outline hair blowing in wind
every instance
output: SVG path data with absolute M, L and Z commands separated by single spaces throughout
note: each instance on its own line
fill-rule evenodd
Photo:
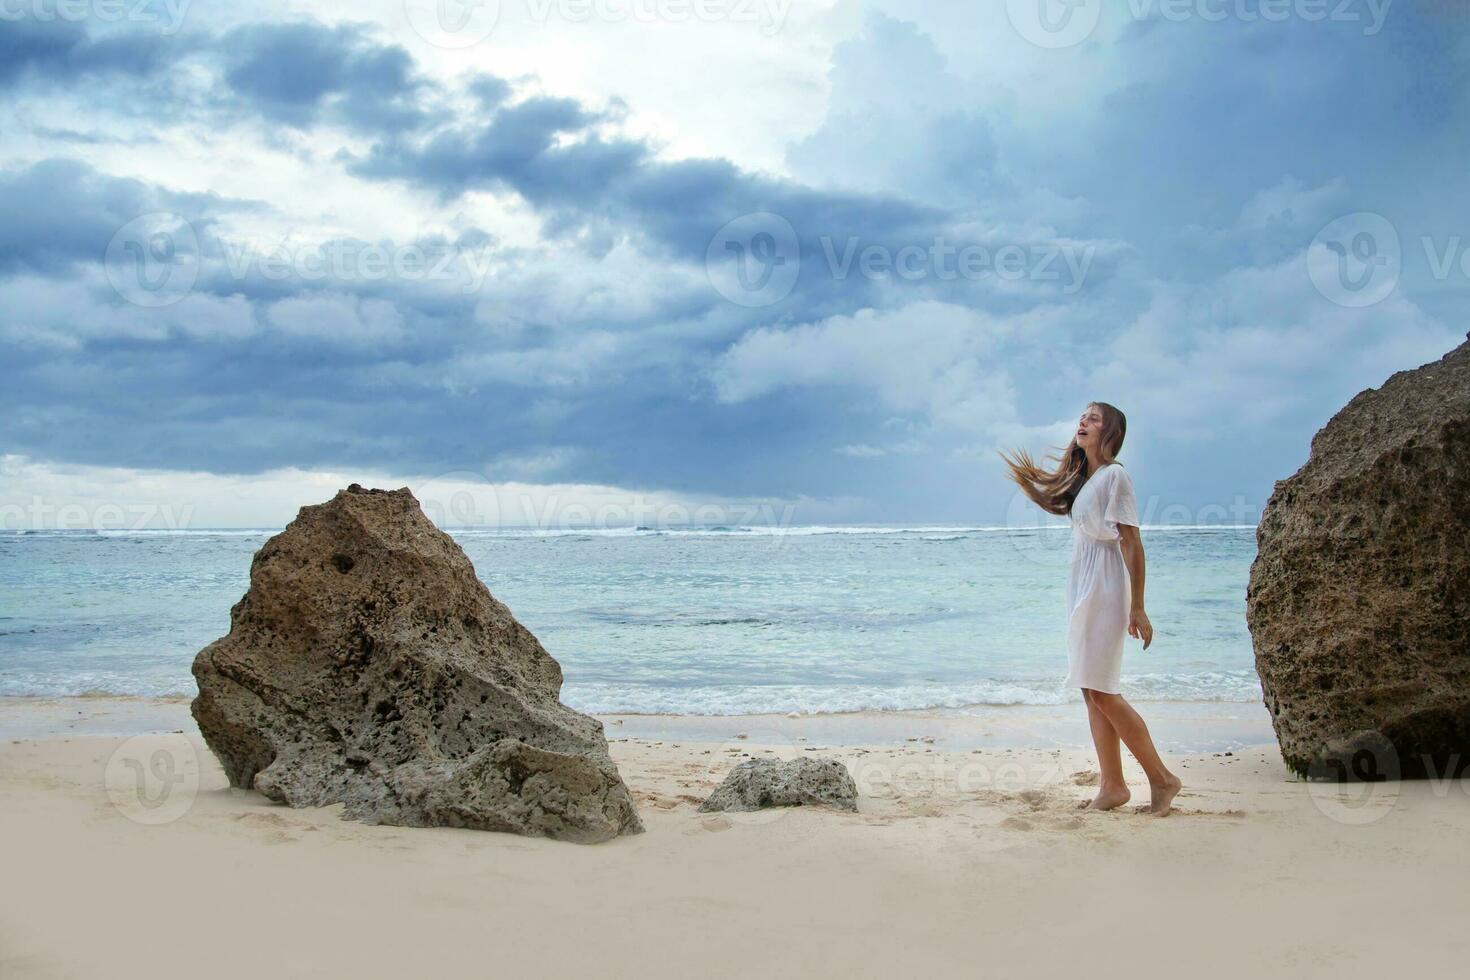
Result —
M 1087 453 L 1074 436 L 1068 446 L 1057 455 L 1051 455 L 1046 458 L 1057 465 L 1052 469 L 1045 468 L 1024 449 L 1000 453 L 1008 468 L 1010 477 L 1034 503 L 1049 513 L 1066 516 L 1070 514 L 1073 502 L 1090 474 Z M 1091 402 L 1087 408 L 1097 408 L 1102 416 L 1101 445 L 1104 458 L 1111 460 L 1121 450 L 1126 432 L 1126 417 L 1117 407 L 1101 402 Z

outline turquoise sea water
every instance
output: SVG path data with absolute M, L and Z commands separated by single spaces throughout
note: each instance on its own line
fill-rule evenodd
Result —
M 453 532 L 490 589 L 538 636 L 564 669 L 563 701 L 587 712 L 728 714 L 1062 703 L 1080 698 L 1060 685 L 1066 673 L 1064 596 L 1070 540 L 1068 528 L 835 528 Z M 141 695 L 194 694 L 189 665 L 198 649 L 228 631 L 230 609 L 247 587 L 250 558 L 273 530 L 182 532 L 0 532 L 0 695 L 63 695 L 97 692 Z M 1245 586 L 1256 543 L 1251 528 L 1145 528 L 1148 609 L 1157 634 L 1149 652 L 1128 640 L 1123 692 L 1138 700 L 1260 702 L 1244 614 Z

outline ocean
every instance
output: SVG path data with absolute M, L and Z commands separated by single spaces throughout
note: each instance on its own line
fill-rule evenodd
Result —
M 1064 526 L 1031 528 L 943 527 L 845 527 L 545 530 L 450 530 L 490 589 L 563 665 L 563 702 L 583 712 L 716 715 L 1059 704 L 1080 701 L 1079 692 L 1061 687 L 1067 668 L 1064 599 L 1071 531 Z M 0 531 L 0 695 L 193 695 L 190 663 L 200 648 L 229 630 L 229 610 L 247 588 L 250 559 L 274 529 L 181 531 Z M 1261 702 L 1245 615 L 1245 589 L 1255 546 L 1253 527 L 1145 527 L 1148 609 L 1156 634 L 1150 650 L 1127 640 L 1123 694 L 1139 701 Z

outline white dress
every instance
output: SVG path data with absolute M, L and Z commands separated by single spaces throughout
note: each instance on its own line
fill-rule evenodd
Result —
M 1070 669 L 1064 686 L 1088 688 L 1107 693 L 1120 694 L 1120 677 L 1131 598 L 1131 583 L 1119 543 L 1118 524 L 1138 525 L 1137 506 L 1131 477 L 1121 465 L 1112 462 L 1092 474 L 1078 493 L 1072 508 L 1073 546 L 1067 592 L 1069 616 L 1068 641 Z

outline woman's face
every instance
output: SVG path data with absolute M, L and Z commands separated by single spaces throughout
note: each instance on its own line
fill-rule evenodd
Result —
M 1095 450 L 1101 448 L 1101 437 L 1103 426 L 1103 417 L 1101 411 L 1095 406 L 1090 405 L 1084 411 L 1081 416 L 1075 438 L 1078 445 L 1085 450 Z

